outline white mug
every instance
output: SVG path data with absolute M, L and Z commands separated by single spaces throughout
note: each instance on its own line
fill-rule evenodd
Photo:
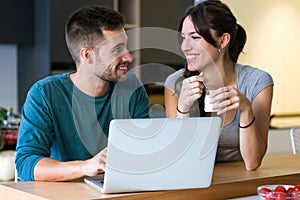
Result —
M 213 90 L 206 90 L 205 99 L 204 106 L 205 106 L 204 108 L 205 112 L 216 112 L 220 111 L 216 109 L 215 110 L 212 108 L 220 102 L 210 103 L 211 98 L 210 95 L 215 91 Z

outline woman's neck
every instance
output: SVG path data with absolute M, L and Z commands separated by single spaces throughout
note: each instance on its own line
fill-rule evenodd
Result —
M 222 87 L 231 85 L 236 86 L 235 71 L 235 63 L 231 61 L 226 62 L 216 63 L 206 68 L 208 70 L 204 70 L 205 77 L 206 83 L 209 89 L 216 89 Z

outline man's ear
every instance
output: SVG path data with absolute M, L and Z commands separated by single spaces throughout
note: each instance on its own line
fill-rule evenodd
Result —
M 87 64 L 92 64 L 93 62 L 93 51 L 89 48 L 82 48 L 80 51 L 80 56 L 83 61 L 89 63 Z
M 231 38 L 229 33 L 223 33 L 223 35 L 219 37 L 219 48 L 222 49 L 226 48 L 227 44 L 228 46 Z

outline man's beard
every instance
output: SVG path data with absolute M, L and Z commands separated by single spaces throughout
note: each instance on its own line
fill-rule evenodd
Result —
M 124 66 L 128 67 L 129 62 L 120 62 L 122 63 L 118 63 L 118 65 L 114 67 L 109 66 L 107 69 L 108 70 L 102 71 L 104 72 L 97 73 L 97 76 L 101 79 L 105 81 L 112 82 L 125 81 L 126 79 L 126 73 L 121 75 L 117 74 L 118 67 L 121 65 L 126 65 Z

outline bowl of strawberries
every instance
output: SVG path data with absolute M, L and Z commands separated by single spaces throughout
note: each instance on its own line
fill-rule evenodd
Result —
M 261 199 L 268 200 L 300 200 L 300 185 L 287 185 L 282 184 L 278 185 L 266 185 L 260 186 L 257 188 L 257 192 Z

